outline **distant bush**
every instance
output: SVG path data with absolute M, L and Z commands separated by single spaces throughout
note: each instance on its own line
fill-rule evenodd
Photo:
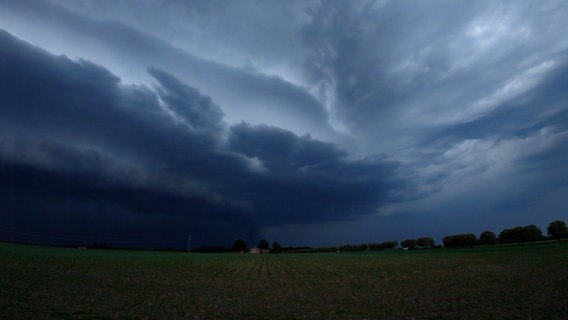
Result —
M 285 248 L 282 248 L 282 252 L 291 253 L 311 253 L 318 252 L 318 250 L 310 247 L 289 247 Z
M 316 250 L 319 252 L 335 252 L 339 251 L 342 252 L 363 251 L 367 251 L 367 250 L 371 251 L 392 250 L 396 249 L 399 243 L 395 240 L 392 241 L 387 241 L 379 243 L 359 244 L 352 244 L 354 245 L 348 244 L 339 246 L 319 248 Z
M 398 246 L 398 242 L 396 241 L 384 241 L 386 242 L 376 243 L 372 243 L 368 245 L 369 249 L 370 250 L 374 251 L 387 250 L 394 250 Z

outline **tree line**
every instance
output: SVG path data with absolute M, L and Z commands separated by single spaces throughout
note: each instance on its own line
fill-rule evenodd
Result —
M 442 241 L 445 248 L 484 246 L 503 244 L 534 243 L 538 241 L 549 240 L 559 240 L 564 238 L 568 238 L 568 229 L 566 223 L 560 220 L 557 220 L 550 223 L 547 229 L 548 237 L 544 236 L 540 228 L 535 225 L 519 226 L 503 230 L 497 235 L 493 232 L 489 230 L 482 231 L 479 237 L 472 233 L 456 234 L 445 236 Z M 262 250 L 267 250 L 271 253 L 294 252 L 343 252 L 372 251 L 395 250 L 399 248 L 399 242 L 394 240 L 377 243 L 359 244 L 349 244 L 345 245 L 319 248 L 301 247 L 282 247 L 278 242 L 274 242 L 271 248 L 267 240 L 263 239 L 258 242 L 256 247 Z M 406 250 L 436 248 L 443 247 L 440 245 L 436 245 L 435 240 L 430 237 L 421 237 L 416 239 L 406 239 L 400 242 L 400 248 Z M 236 252 L 248 252 L 249 249 L 244 239 L 237 239 L 234 243 L 231 251 Z
M 502 230 L 497 237 L 492 231 L 487 230 L 482 232 L 478 239 L 473 233 L 449 235 L 443 238 L 443 243 L 444 247 L 470 247 L 478 245 L 514 244 L 525 243 L 534 243 L 538 241 L 549 240 L 559 240 L 563 238 L 568 238 L 568 229 L 565 222 L 560 220 L 552 221 L 547 228 L 548 237 L 543 236 L 543 234 L 540 228 L 533 224 L 525 226 L 519 226 L 512 228 Z
M 378 243 L 374 243 L 351 245 L 346 245 L 327 247 L 320 248 L 314 249 L 314 251 L 323 252 L 334 252 L 341 251 L 339 252 L 350 251 L 372 251 L 391 250 L 395 250 L 398 246 L 398 241 L 395 240 L 391 241 L 386 241 Z

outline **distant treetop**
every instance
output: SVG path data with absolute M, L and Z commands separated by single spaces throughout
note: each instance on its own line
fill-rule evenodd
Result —
M 547 229 L 548 235 L 552 238 L 558 240 L 564 238 L 568 238 L 568 230 L 567 226 L 565 222 L 560 220 L 556 220 L 556 221 L 551 222 Z

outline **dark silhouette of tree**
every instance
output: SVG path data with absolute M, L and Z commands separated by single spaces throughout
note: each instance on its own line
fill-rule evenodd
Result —
M 234 243 L 232 249 L 232 251 L 237 252 L 244 252 L 248 250 L 247 244 L 246 243 L 244 239 L 237 239 Z
M 533 243 L 542 239 L 542 232 L 537 226 L 533 225 L 523 226 L 519 226 L 509 229 L 504 229 L 499 235 L 497 239 L 499 243 L 506 244 L 520 243 L 525 242 L 529 242 Z
M 523 227 L 522 226 L 521 237 L 522 242 L 529 242 L 534 243 L 534 242 L 542 240 L 542 233 L 540 229 L 535 225 L 531 225 Z
M 567 226 L 565 222 L 560 220 L 556 220 L 556 221 L 551 222 L 547 228 L 548 235 L 552 238 L 558 240 L 564 238 L 568 238 L 568 230 Z
M 270 252 L 275 253 L 281 253 L 282 251 L 281 245 L 277 242 L 274 242 L 272 245 L 272 251 Z
M 462 234 L 450 235 L 443 238 L 443 241 L 444 247 L 470 247 L 475 245 L 477 241 L 477 239 L 475 235 L 471 233 L 467 233 L 469 234 Z
M 397 245 L 398 247 L 398 242 L 396 241 L 384 241 L 386 242 L 377 243 L 373 243 L 368 245 L 369 250 L 377 251 L 380 250 L 391 250 L 396 249 Z
M 422 237 L 418 239 L 417 240 L 417 246 L 421 248 L 430 248 L 434 246 L 435 245 L 435 241 L 432 238 L 428 237 Z
M 401 242 L 401 246 L 404 248 L 413 249 L 415 249 L 417 245 L 417 240 L 413 239 L 407 239 Z
M 474 234 L 470 233 L 467 234 L 466 233 L 462 242 L 464 246 L 470 246 L 468 247 L 474 246 L 477 242 L 477 238 Z
M 257 246 L 258 248 L 262 250 L 265 249 L 269 249 L 269 244 L 267 240 L 263 239 L 261 240 L 260 240 Z
M 501 231 L 497 239 L 500 244 L 510 244 L 514 243 L 513 238 L 514 229 L 505 229 Z
M 493 231 L 485 230 L 487 231 L 484 231 L 480 234 L 478 243 L 481 245 L 492 245 L 497 244 L 497 239 L 495 233 L 491 232 Z

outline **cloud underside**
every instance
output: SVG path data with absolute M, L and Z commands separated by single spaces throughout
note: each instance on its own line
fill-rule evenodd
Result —
M 99 223 L 93 216 L 98 211 L 112 221 L 120 221 L 126 229 L 130 220 L 134 225 L 142 221 L 177 222 L 159 232 L 178 228 L 177 237 L 186 232 L 189 224 L 195 230 L 209 230 L 211 236 L 201 235 L 208 240 L 215 239 L 219 229 L 230 237 L 242 232 L 251 237 L 261 226 L 348 219 L 373 212 L 403 183 L 396 177 L 397 163 L 379 156 L 352 159 L 336 145 L 315 140 L 308 135 L 300 136 L 274 126 L 241 124 L 230 126 L 223 121 L 223 111 L 208 97 L 162 70 L 149 69 L 157 84 L 153 87 L 126 85 L 105 68 L 84 60 L 74 61 L 62 56 L 56 56 L 22 42 L 3 31 L 0 35 L 1 74 L 0 79 L 0 153 L 2 164 L 2 181 L 9 179 L 21 187 L 3 186 L 2 201 L 6 211 L 14 212 L 29 224 L 39 217 L 52 216 L 58 224 L 66 225 L 77 220 Z
M 58 222 L 69 216 L 81 217 L 100 208 L 125 226 L 160 221 L 186 230 L 188 224 L 206 225 L 216 234 L 270 232 L 284 239 L 314 239 L 330 230 L 345 242 L 356 238 L 363 229 L 386 240 L 401 230 L 434 230 L 432 236 L 473 231 L 467 228 L 502 228 L 517 224 L 543 223 L 565 217 L 568 162 L 568 41 L 562 30 L 568 29 L 568 5 L 563 1 L 468 2 L 333 1 L 231 2 L 73 1 L 8 0 L 0 2 L 0 40 L 0 157 L 5 175 L 12 172 L 46 174 L 51 185 L 61 179 L 90 190 L 79 197 L 60 188 L 52 188 L 73 203 L 64 210 L 53 210 L 59 201 L 35 207 L 33 184 L 15 188 L 6 187 L 5 200 L 27 194 L 28 215 L 57 211 Z M 106 191 L 119 190 L 171 205 L 133 207 L 133 203 Z

